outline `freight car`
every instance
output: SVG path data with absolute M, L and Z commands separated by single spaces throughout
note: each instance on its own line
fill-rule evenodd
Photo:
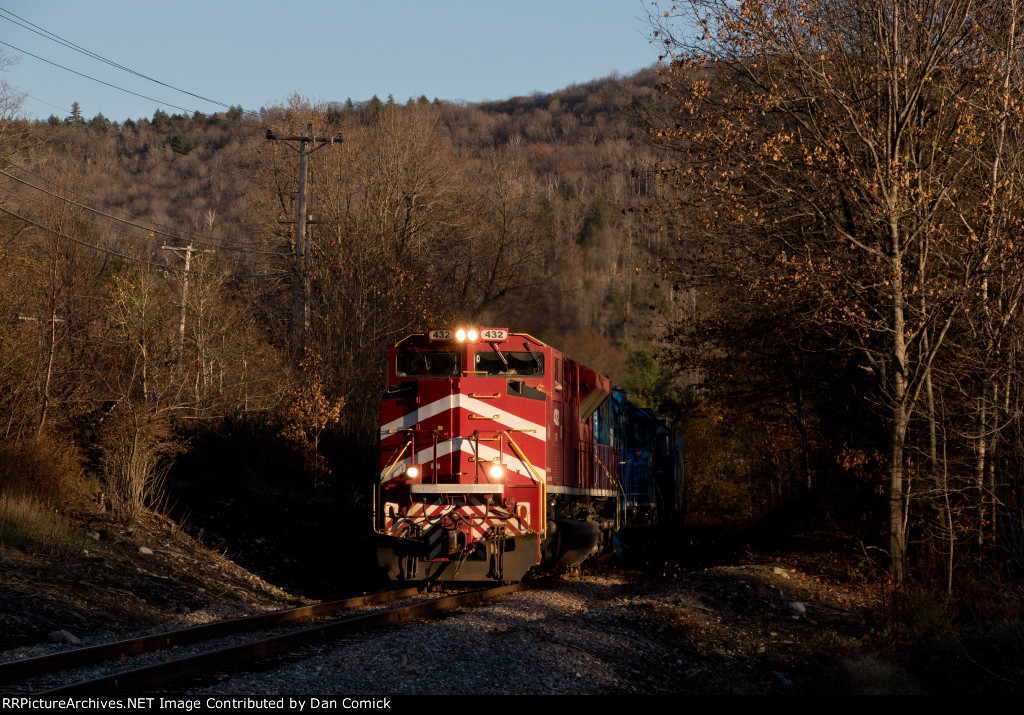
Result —
M 633 404 L 603 376 L 531 336 L 496 328 L 436 329 L 404 338 L 389 351 L 386 392 L 381 403 L 381 463 L 374 501 L 374 523 L 380 564 L 391 580 L 518 581 L 536 565 L 570 566 L 613 547 L 627 529 L 644 530 L 681 517 L 684 503 L 683 445 L 666 420 Z

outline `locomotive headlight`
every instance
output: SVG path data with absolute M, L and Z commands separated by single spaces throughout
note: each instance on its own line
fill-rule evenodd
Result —
M 456 338 L 461 342 L 466 340 L 467 334 L 464 329 L 458 329 L 456 332 Z
M 409 465 L 406 469 L 405 473 L 407 477 L 411 478 L 415 478 L 419 476 L 419 468 L 415 465 Z
M 494 479 L 502 479 L 504 475 L 505 471 L 503 467 L 498 464 L 493 464 L 488 470 L 490 477 Z
M 478 334 L 476 330 L 470 329 L 467 334 L 468 339 L 471 341 L 476 341 L 478 337 Z

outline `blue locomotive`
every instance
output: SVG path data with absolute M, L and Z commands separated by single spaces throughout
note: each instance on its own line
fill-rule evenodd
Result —
M 614 388 L 592 417 L 596 456 L 605 453 L 613 465 L 600 464 L 602 468 L 611 469 L 620 488 L 618 519 L 620 531 L 648 530 L 681 525 L 685 510 L 685 442 L 682 436 L 677 436 L 668 419 L 631 402 L 623 389 Z

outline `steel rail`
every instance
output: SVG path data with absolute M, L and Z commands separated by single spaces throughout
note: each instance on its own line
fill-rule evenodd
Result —
M 91 665 L 107 660 L 153 652 L 164 649 L 266 628 L 274 625 L 332 615 L 340 611 L 392 601 L 417 595 L 421 589 L 409 588 L 400 590 L 389 591 L 295 608 L 281 610 L 234 619 L 228 619 L 147 636 L 50 654 L 0 664 L 0 683 L 8 683 L 36 675 L 49 674 L 73 668 Z
M 201 674 L 208 675 L 212 672 L 222 672 L 244 661 L 269 657 L 311 644 L 327 642 L 341 636 L 389 624 L 425 617 L 436 613 L 541 585 L 551 581 L 547 578 L 447 596 L 416 604 L 395 607 L 365 615 L 348 618 L 249 643 L 222 648 L 186 657 L 33 693 L 33 697 L 122 693 L 172 680 Z

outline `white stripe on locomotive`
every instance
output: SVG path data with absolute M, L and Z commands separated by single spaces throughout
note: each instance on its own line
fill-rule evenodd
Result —
M 453 395 L 448 395 L 386 424 L 380 428 L 381 437 L 385 437 L 397 430 L 407 429 L 447 411 L 462 408 L 483 416 L 491 416 L 498 412 L 500 416 L 495 421 L 511 429 L 522 430 L 527 434 L 542 440 L 546 440 L 546 428 L 498 408 L 492 403 L 487 403 L 457 392 Z
M 380 476 L 385 483 L 401 476 L 402 472 L 401 466 L 413 463 L 424 464 L 432 460 L 435 455 L 439 458 L 451 454 L 454 443 L 458 443 L 458 451 L 464 452 L 470 455 L 478 455 L 481 459 L 481 463 L 498 460 L 503 454 L 488 444 L 481 443 L 478 447 L 478 451 L 474 451 L 474 443 L 471 438 L 457 437 L 437 444 L 436 453 L 433 445 L 419 451 L 414 458 L 410 457 L 404 458 L 396 465 L 389 464 L 381 469 Z M 521 470 L 515 470 L 528 477 L 533 481 L 537 481 L 534 471 L 539 475 L 542 481 L 546 481 L 546 470 L 541 469 L 534 464 L 534 470 L 530 469 L 523 461 L 515 450 L 510 447 L 504 452 L 507 460 L 505 466 L 509 469 L 512 462 L 521 464 Z M 453 491 L 457 491 L 458 484 L 452 484 Z M 383 478 L 390 468 L 390 476 Z

